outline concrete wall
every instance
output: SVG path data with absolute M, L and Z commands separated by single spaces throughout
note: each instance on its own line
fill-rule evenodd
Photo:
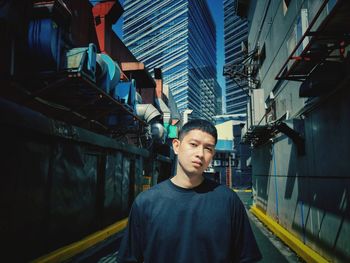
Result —
M 286 60 L 289 54 L 286 42 L 293 32 L 296 21 L 300 11 L 295 8 L 301 6 L 300 1 L 291 1 L 288 11 L 284 16 L 282 1 L 252 1 L 251 8 L 251 14 L 249 17 L 250 29 L 248 37 L 248 42 L 249 50 L 253 50 L 257 46 L 261 49 L 265 44 L 266 57 L 261 66 L 258 74 L 258 78 L 261 83 L 261 87 L 264 91 L 265 100 L 273 90 L 275 97 L 282 92 L 280 99 L 276 99 L 277 114 L 277 118 L 284 114 L 288 110 L 290 115 L 297 113 L 304 105 L 305 100 L 298 97 L 298 89 L 301 83 L 295 82 L 288 82 L 279 83 L 275 79 L 280 69 Z M 268 10 L 265 17 L 265 10 Z
M 259 71 L 259 77 L 265 98 L 273 91 L 275 98 L 277 119 L 288 111 L 290 121 L 295 120 L 299 122 L 298 128 L 305 140 L 305 155 L 298 155 L 296 146 L 291 139 L 280 133 L 269 142 L 253 149 L 252 154 L 253 183 L 255 203 L 270 216 L 320 254 L 333 262 L 350 262 L 350 249 L 349 245 L 350 227 L 350 209 L 349 204 L 350 178 L 349 167 L 350 153 L 349 122 L 350 110 L 348 103 L 350 96 L 349 88 L 350 84 L 349 80 L 344 82 L 339 90 L 334 94 L 310 100 L 298 97 L 300 83 L 286 80 L 278 82 L 274 79 L 289 55 L 287 43 L 293 31 L 301 8 L 308 8 L 309 22 L 314 16 L 321 1 L 311 1 L 292 0 L 287 12 L 283 12 L 283 1 L 256 1 L 251 1 L 249 16 L 249 50 L 253 49 L 258 43 L 261 48 L 265 43 L 266 51 L 266 57 Z M 315 105 L 312 109 L 306 111 L 307 105 Z M 266 15 L 264 11 L 268 7 Z M 327 9 L 322 15 L 326 14 Z
M 280 135 L 272 142 L 254 149 L 252 154 L 253 172 L 253 186 L 255 190 L 255 201 L 257 205 L 266 211 L 268 215 L 277 220 L 284 227 L 296 235 L 308 245 L 325 257 L 336 262 L 350 262 L 350 250 L 348 245 L 350 233 L 350 199 L 349 195 L 350 187 L 349 165 L 350 155 L 350 139 L 348 135 L 350 110 L 346 105 L 350 98 L 350 94 L 345 87 L 337 94 L 319 107 L 305 116 L 305 132 L 306 154 L 298 157 L 295 144 L 286 135 Z

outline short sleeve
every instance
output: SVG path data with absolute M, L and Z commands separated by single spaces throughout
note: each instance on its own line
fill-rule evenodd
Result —
M 244 206 L 237 196 L 237 200 L 235 202 L 235 206 L 233 216 L 233 238 L 234 252 L 233 258 L 234 258 L 233 262 L 241 263 L 256 262 L 262 259 L 262 256 L 259 249 L 257 244 Z
M 140 216 L 140 212 L 136 202 L 134 202 L 131 209 L 129 216 L 127 227 L 124 233 L 121 243 L 119 251 L 117 255 L 117 263 L 134 263 L 143 262 L 142 245 L 142 230 Z

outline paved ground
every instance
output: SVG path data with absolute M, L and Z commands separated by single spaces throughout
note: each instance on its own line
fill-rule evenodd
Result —
M 116 259 L 117 251 L 115 251 L 115 252 L 101 258 L 98 262 L 99 263 L 117 263 Z
M 247 213 L 256 239 L 261 252 L 264 258 L 258 262 L 265 263 L 276 263 L 274 262 L 283 263 L 288 263 L 305 262 L 300 258 L 288 247 L 277 237 L 271 232 L 253 215 L 248 210 L 252 203 L 252 194 L 248 192 L 237 192 L 238 195 L 247 208 Z

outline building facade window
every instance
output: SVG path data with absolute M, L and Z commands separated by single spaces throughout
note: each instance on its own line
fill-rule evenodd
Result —
M 162 68 L 163 80 L 173 95 L 180 113 L 187 108 L 194 110 L 190 117 L 195 116 L 212 120 L 214 115 L 218 114 L 216 105 L 217 97 L 220 96 L 216 76 L 216 34 L 215 25 L 209 9 L 205 0 L 154 1 L 132 0 L 124 0 L 124 22 L 123 26 L 124 42 L 138 60 L 143 62 L 152 75 L 154 68 Z M 216 109 L 211 112 L 206 109 Z

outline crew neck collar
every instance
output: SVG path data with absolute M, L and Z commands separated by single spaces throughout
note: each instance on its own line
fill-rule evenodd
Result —
M 169 183 L 171 186 L 173 188 L 179 191 L 184 192 L 191 192 L 200 188 L 205 184 L 206 178 L 203 178 L 203 181 L 198 185 L 194 187 L 190 188 L 185 188 L 177 185 L 171 181 L 171 177 L 169 180 L 168 178 Z

